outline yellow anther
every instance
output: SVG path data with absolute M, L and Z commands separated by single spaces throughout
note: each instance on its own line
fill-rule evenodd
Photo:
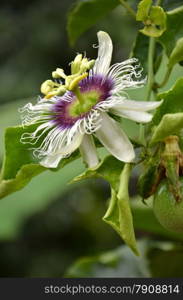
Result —
M 64 95 L 63 94 L 65 93 L 66 89 L 64 85 L 61 86 L 57 88 L 51 90 L 53 91 L 50 91 L 45 97 L 45 99 L 49 99 L 54 96 Z
M 52 73 L 52 77 L 55 78 L 64 78 L 65 80 L 66 76 L 63 69 L 59 68 L 57 68 L 55 72 L 54 70 Z
M 74 61 L 71 62 L 71 74 L 75 74 L 79 72 L 80 71 L 80 67 L 82 60 L 82 54 L 78 54 L 75 58 Z
M 70 82 L 69 86 L 68 87 L 69 90 L 74 90 L 78 85 L 80 81 L 88 76 L 88 75 L 87 71 L 86 73 L 82 73 L 84 74 L 78 76 Z
M 78 63 L 82 61 L 82 54 L 77 54 L 74 60 L 74 63 Z
M 90 69 L 94 66 L 95 62 L 95 60 L 91 60 L 89 61 L 88 62 L 88 69 Z
M 72 90 L 76 89 L 80 81 L 88 76 L 87 70 L 89 70 L 93 66 L 95 61 L 93 60 L 89 61 L 86 57 L 83 58 L 82 54 L 77 54 L 75 58 L 71 63 L 71 75 L 68 76 L 65 74 L 63 69 L 59 68 L 52 72 L 52 77 L 56 79 L 58 79 L 62 78 L 65 80 L 65 84 L 63 86 L 61 82 L 55 82 L 51 80 L 46 80 L 41 86 L 41 92 L 45 95 L 45 99 L 48 99 L 54 96 L 59 95 L 63 95 L 66 91 L 67 90 Z
M 88 63 L 88 59 L 87 58 L 83 58 L 81 64 L 82 65 Z
M 55 82 L 51 80 L 46 80 L 46 81 L 42 83 L 41 88 L 41 93 L 45 95 L 44 99 L 48 99 L 56 95 L 63 95 L 65 93 L 66 89 L 65 85 L 63 85 L 59 83 Z
M 66 92 L 66 88 L 65 85 L 60 85 L 57 90 L 57 95 L 62 95 Z
M 95 61 L 93 60 L 89 61 L 85 56 L 83 59 L 81 54 L 79 54 L 75 57 L 74 61 L 71 62 L 71 73 L 72 75 L 77 74 L 81 74 L 85 72 L 93 66 Z
M 88 70 L 92 68 L 95 62 L 95 60 L 91 60 L 90 62 L 87 58 L 84 58 L 82 61 L 80 68 L 80 72 L 83 73 L 81 72 L 86 72 L 86 70 Z
M 45 95 L 49 93 L 57 84 L 58 83 L 56 83 L 51 80 L 47 80 L 43 82 L 41 86 L 41 93 Z

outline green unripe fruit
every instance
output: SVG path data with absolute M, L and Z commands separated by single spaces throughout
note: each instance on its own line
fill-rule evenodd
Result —
M 161 225 L 168 230 L 173 231 L 179 233 L 183 233 L 183 197 L 179 200 L 181 201 L 176 201 L 174 196 L 171 192 L 169 183 L 167 179 L 164 179 L 159 185 L 157 190 L 155 194 L 154 193 L 153 209 L 156 216 Z M 183 195 L 183 177 L 180 177 L 180 191 L 182 195 Z

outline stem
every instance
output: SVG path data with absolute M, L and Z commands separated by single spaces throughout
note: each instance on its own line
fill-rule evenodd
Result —
M 149 47 L 148 54 L 148 75 L 147 90 L 146 101 L 149 101 L 150 99 L 151 94 L 153 85 L 154 83 L 154 71 L 153 69 L 154 55 L 156 41 L 154 37 L 150 37 Z
M 150 37 L 149 40 L 148 58 L 148 77 L 147 88 L 146 101 L 150 101 L 152 89 L 154 84 L 154 71 L 153 67 L 154 59 L 154 55 L 156 43 L 156 39 L 154 37 Z M 145 126 L 142 124 L 140 124 L 139 129 L 139 140 L 141 144 L 145 146 L 146 145 L 145 132 Z M 157 0 L 156 4 L 157 6 L 161 4 L 162 0 Z
M 135 18 L 136 21 L 136 13 L 129 5 L 125 0 L 119 0 L 121 3 L 126 9 L 133 18 Z
M 154 62 L 154 55 L 156 43 L 156 39 L 154 37 L 150 37 L 149 45 L 148 56 L 148 75 L 147 90 L 146 101 L 149 101 L 151 96 L 152 89 L 154 84 L 154 68 L 153 70 Z M 156 6 L 160 5 L 162 1 L 163 0 L 157 0 L 156 2 Z
M 148 59 L 148 77 L 147 88 L 146 101 L 150 101 L 151 94 L 153 85 L 154 85 L 154 69 L 153 71 L 154 56 L 156 41 L 154 37 L 150 37 L 149 42 Z M 145 126 L 142 124 L 140 124 L 139 133 L 139 141 L 141 144 L 145 146 L 146 145 L 145 132 Z

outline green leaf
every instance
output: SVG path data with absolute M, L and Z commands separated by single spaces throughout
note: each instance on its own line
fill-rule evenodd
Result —
M 176 113 L 174 114 L 168 114 L 164 115 L 161 121 L 158 125 L 154 130 L 153 135 L 150 142 L 151 145 L 157 142 L 164 140 L 167 136 L 175 134 L 179 134 L 180 131 L 183 127 L 183 113 Z
M 28 184 L 32 177 L 33 177 L 43 172 L 44 170 L 44 168 L 37 164 L 28 164 L 30 165 L 25 165 L 21 167 L 21 168 L 17 173 L 15 178 L 11 179 L 5 179 L 7 180 L 1 179 L 0 186 L 0 199 L 12 193 L 21 189 L 27 184 Z
M 128 164 L 126 164 L 123 169 L 120 180 L 120 185 L 118 193 L 115 192 L 117 191 L 112 190 L 112 196 L 110 202 L 109 207 L 104 217 L 103 218 L 104 221 L 109 224 L 115 229 L 125 242 L 132 250 L 136 255 L 140 255 L 137 248 L 135 236 L 134 232 L 133 221 L 130 205 L 129 201 L 130 201 L 129 197 L 128 188 L 129 179 L 131 166 Z
M 28 150 L 31 146 L 30 144 L 22 144 L 20 141 L 22 134 L 26 132 L 30 132 L 34 131 L 35 126 L 31 126 L 24 128 L 21 126 L 17 126 L 13 127 L 6 128 L 4 141 L 5 143 L 5 157 L 3 165 L 2 174 L 3 172 L 3 179 L 6 179 L 4 180 L 15 178 L 16 175 L 22 166 L 23 165 L 31 164 L 35 164 L 37 163 L 36 159 L 32 156 L 32 151 Z
M 21 126 L 11 127 L 6 129 L 5 136 L 5 152 L 3 165 L 1 173 L 0 190 L 0 199 L 6 196 L 9 194 L 21 189 L 35 176 L 48 169 L 41 166 L 33 155 L 31 150 L 29 149 L 31 145 L 29 144 L 22 144 L 20 141 L 22 134 L 26 132 L 32 132 L 35 126 L 32 125 L 24 128 Z M 62 160 L 59 166 L 56 170 L 57 170 L 74 159 L 78 157 L 78 153 L 76 151 L 71 157 Z
M 74 6 L 70 12 L 68 16 L 67 28 L 69 39 L 71 45 L 74 45 L 76 41 L 80 36 L 82 34 L 91 27 L 99 20 L 107 14 L 118 5 L 120 4 L 118 0 L 87 0 L 83 1 L 79 0 Z
M 183 6 L 180 7 L 171 11 L 167 12 L 167 29 L 159 39 L 158 39 L 165 49 L 166 53 L 168 57 L 170 56 L 177 42 L 183 35 Z
M 107 223 L 111 225 L 132 250 L 136 254 L 138 255 L 138 252 L 136 244 L 134 231 L 133 227 L 133 223 L 129 201 L 128 188 L 128 182 L 130 174 L 130 165 L 125 165 L 124 170 L 123 168 L 124 164 L 112 156 L 108 156 L 103 160 L 97 168 L 88 170 L 84 173 L 76 177 L 73 181 L 77 181 L 93 177 L 101 177 L 108 181 L 111 187 L 111 197 L 108 209 L 103 219 Z
M 166 114 L 174 113 L 183 112 L 183 104 L 182 100 L 183 90 L 183 77 L 179 79 L 178 79 L 174 86 L 169 90 L 158 95 L 158 100 L 164 99 L 163 103 L 162 104 L 156 111 L 153 119 L 153 123 L 156 125 L 161 121 L 162 117 Z M 167 126 L 168 128 L 168 123 Z
M 82 174 L 74 178 L 72 181 L 75 182 L 85 179 L 95 177 L 102 178 L 109 182 L 113 190 L 117 191 L 119 187 L 119 179 L 121 172 L 122 169 L 124 165 L 124 163 L 118 160 L 112 156 L 106 156 L 97 167 L 93 169 L 88 169 Z
M 170 56 L 168 66 L 170 68 L 172 68 L 175 64 L 180 62 L 183 61 L 183 38 L 181 38 L 177 40 L 175 47 L 171 53 Z

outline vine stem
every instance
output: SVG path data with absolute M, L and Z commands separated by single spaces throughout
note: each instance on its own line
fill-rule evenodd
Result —
M 146 101 L 150 101 L 152 89 L 154 82 L 154 72 L 153 68 L 154 56 L 156 41 L 157 40 L 153 37 L 150 37 L 149 40 L 148 58 L 148 75 L 147 88 Z M 145 134 L 145 126 L 142 124 L 140 124 L 139 131 L 139 140 L 141 144 L 145 146 L 146 145 Z
M 151 96 L 152 89 L 154 84 L 154 72 L 153 68 L 154 62 L 154 57 L 156 42 L 156 38 L 152 37 L 150 37 L 149 40 L 148 58 L 148 77 L 147 88 L 146 101 L 149 101 Z M 162 0 L 157 0 L 156 3 L 157 6 L 161 4 Z
M 153 85 L 154 83 L 154 71 L 153 69 L 154 55 L 156 41 L 154 37 L 150 37 L 149 45 L 148 56 L 148 75 L 147 88 L 146 101 L 149 101 L 150 99 L 151 94 Z
M 135 18 L 136 21 L 136 12 L 130 7 L 132 6 L 128 6 L 130 5 L 124 0 L 119 0 L 122 5 L 123 5 L 133 18 Z

